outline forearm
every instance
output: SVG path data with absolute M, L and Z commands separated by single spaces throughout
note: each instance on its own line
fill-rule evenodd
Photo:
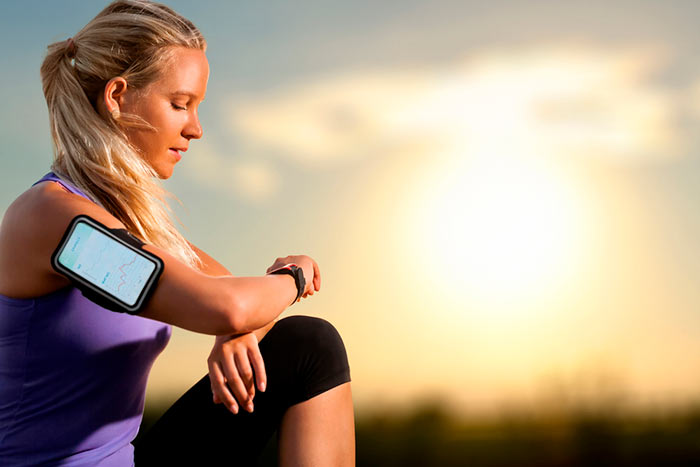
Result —
M 288 275 L 267 275 L 256 277 L 248 277 L 226 278 L 234 288 L 239 316 L 235 317 L 238 333 L 252 332 L 273 324 L 274 320 L 292 303 L 297 294 L 294 278 Z
M 219 277 L 225 280 L 234 280 L 236 301 L 245 303 L 243 310 L 255 310 L 244 312 L 245 317 L 236 320 L 245 330 L 238 333 L 255 331 L 259 341 L 274 324 L 275 318 L 285 310 L 296 296 L 296 288 L 293 277 L 286 275 L 276 275 L 259 277 L 239 278 L 232 275 L 229 270 L 191 243 L 189 244 L 198 255 L 203 264 L 202 272 L 208 275 Z M 242 296 L 245 300 L 238 300 Z
M 256 335 L 258 342 L 260 342 L 275 324 L 277 320 L 273 320 L 273 321 L 269 323 L 263 327 L 251 331 Z M 217 341 L 226 341 L 237 336 L 239 336 L 246 333 L 240 333 L 236 334 L 231 334 L 215 336 Z
M 252 332 L 256 335 L 258 342 L 260 342 L 270 329 L 275 325 L 276 321 L 277 320 L 273 320 L 273 321 L 269 323 L 265 326 L 261 328 L 255 330 Z

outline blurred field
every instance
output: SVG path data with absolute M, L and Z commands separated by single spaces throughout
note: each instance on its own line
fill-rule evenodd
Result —
M 476 418 L 452 416 L 449 409 L 438 402 L 418 404 L 413 410 L 401 413 L 376 411 L 356 414 L 357 466 L 399 466 L 403 467 L 442 466 L 471 466 L 478 467 L 525 466 L 553 467 L 566 466 L 700 466 L 700 404 L 674 409 L 621 410 L 613 404 L 565 409 L 550 406 L 533 411 L 510 409 L 495 415 Z M 276 440 L 272 438 L 260 460 L 260 466 L 276 466 Z M 148 427 L 163 410 L 152 408 L 145 414 L 143 428 Z

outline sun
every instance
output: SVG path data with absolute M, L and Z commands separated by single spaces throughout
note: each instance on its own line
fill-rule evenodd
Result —
M 415 243 L 432 286 L 449 295 L 489 304 L 520 303 L 546 293 L 570 272 L 576 260 L 580 230 L 577 225 L 577 209 L 575 197 L 563 178 L 542 161 L 497 157 L 481 157 L 438 174 L 424 184 L 429 190 L 416 210 L 412 230 L 415 234 Z

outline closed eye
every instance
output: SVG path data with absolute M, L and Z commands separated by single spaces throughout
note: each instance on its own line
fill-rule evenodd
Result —
M 187 110 L 186 107 L 179 106 L 173 103 L 172 102 L 171 106 L 177 110 Z

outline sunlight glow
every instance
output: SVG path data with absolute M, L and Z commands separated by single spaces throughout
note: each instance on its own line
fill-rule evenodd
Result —
M 486 158 L 474 161 L 467 166 L 442 175 L 422 207 L 422 213 L 416 216 L 417 241 L 425 248 L 426 263 L 442 287 L 475 302 L 494 304 L 535 297 L 551 287 L 574 266 L 578 239 L 575 197 L 556 175 L 541 164 L 509 158 Z

